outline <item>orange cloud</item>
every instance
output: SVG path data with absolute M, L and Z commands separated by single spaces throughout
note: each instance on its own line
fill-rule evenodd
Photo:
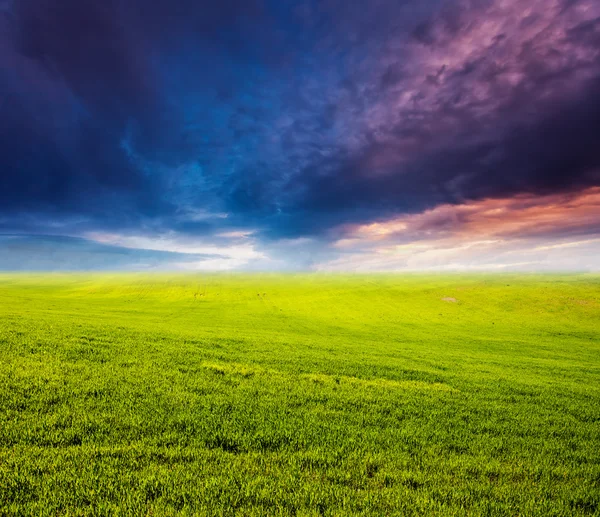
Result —
M 404 215 L 386 221 L 343 227 L 341 238 L 334 243 L 334 247 L 340 254 L 336 259 L 320 264 L 317 269 L 366 271 L 389 270 L 516 270 L 539 271 L 568 270 L 598 270 L 600 266 L 600 187 L 593 187 L 577 193 L 545 196 L 521 195 L 513 198 L 487 199 L 455 205 L 441 205 L 421 213 Z
M 445 204 L 418 214 L 404 215 L 387 221 L 349 227 L 345 227 L 344 243 L 351 240 L 368 241 L 410 240 L 471 239 L 506 239 L 532 237 L 558 237 L 566 235 L 594 234 L 600 232 L 600 187 L 593 187 L 576 194 L 560 194 L 541 196 L 523 194 L 512 198 L 488 199 L 456 205 Z

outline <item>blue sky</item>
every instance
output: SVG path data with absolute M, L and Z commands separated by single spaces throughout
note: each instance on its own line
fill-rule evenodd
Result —
M 367 270 L 600 269 L 600 4 L 593 0 L 490 0 L 446 1 L 428 0 L 353 2 L 337 0 L 310 1 L 224 0 L 218 3 L 186 0 L 106 0 L 0 0 L 0 235 L 0 269 Z

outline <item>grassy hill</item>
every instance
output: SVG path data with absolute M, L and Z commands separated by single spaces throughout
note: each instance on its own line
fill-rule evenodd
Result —
M 1 274 L 0 279 L 0 514 L 5 515 L 550 515 L 600 515 L 600 276 L 586 275 L 401 275 L 281 275 Z

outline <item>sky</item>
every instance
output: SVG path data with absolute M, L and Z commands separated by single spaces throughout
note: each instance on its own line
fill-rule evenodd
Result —
M 141 270 L 480 271 L 600 270 L 600 3 L 596 0 L 224 0 L 60 0 L 0 0 L 0 270 Z

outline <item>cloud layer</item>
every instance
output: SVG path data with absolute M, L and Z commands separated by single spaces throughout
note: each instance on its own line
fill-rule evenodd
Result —
M 525 237 L 545 241 L 596 235 L 600 220 L 597 208 L 565 209 L 566 199 L 588 202 L 600 185 L 600 4 L 593 0 L 473 0 L 351 3 L 338 0 L 315 1 L 225 0 L 221 2 L 114 0 L 0 0 L 0 232 L 112 238 L 111 242 L 177 252 L 193 249 L 225 250 L 229 266 L 311 268 L 346 260 L 339 241 L 356 242 L 355 258 L 364 257 L 362 228 L 406 228 L 393 237 L 407 243 L 422 240 L 425 226 L 433 241 L 460 234 L 464 242 L 481 238 L 481 228 L 491 228 L 495 237 L 519 247 Z M 558 234 L 553 221 L 556 199 L 565 210 Z M 488 210 L 502 209 L 503 217 L 493 218 Z M 395 269 L 392 259 L 381 267 Z
M 600 253 L 600 188 L 592 187 L 580 193 L 542 195 L 522 194 L 509 198 L 486 199 L 454 205 L 444 204 L 418 214 L 404 215 L 387 221 L 358 225 L 348 225 L 338 230 L 338 239 L 332 245 L 340 251 L 341 256 L 319 264 L 320 269 L 339 270 L 350 269 L 354 270 L 419 269 L 442 270 L 495 269 L 540 270 L 597 270 Z

